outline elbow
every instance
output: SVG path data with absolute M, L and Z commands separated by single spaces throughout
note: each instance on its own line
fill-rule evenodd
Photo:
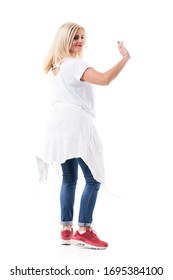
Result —
M 108 86 L 109 85 L 111 81 L 110 80 L 106 80 L 104 84 L 106 86 Z
M 102 85 L 104 86 L 108 86 L 109 85 L 111 81 L 107 79 L 106 79 L 102 81 Z
M 110 84 L 111 80 L 109 76 L 107 75 L 105 75 L 105 72 L 102 76 L 102 80 L 101 78 L 102 82 L 103 87 L 104 86 L 108 86 Z
M 111 82 L 109 78 L 104 76 L 103 74 L 101 81 L 101 85 L 106 86 L 108 86 L 110 83 Z

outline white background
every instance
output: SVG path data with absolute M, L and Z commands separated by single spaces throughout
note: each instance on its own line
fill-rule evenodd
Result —
M 95 278 L 103 277 L 104 267 L 121 266 L 164 266 L 164 276 L 129 276 L 130 279 L 158 279 L 171 280 L 173 275 L 171 270 L 172 258 L 172 228 L 173 144 L 173 104 L 172 67 L 173 63 L 172 16 L 171 1 L 149 0 L 142 1 L 134 0 L 81 1 L 77 0 L 69 1 L 48 0 L 36 1 L 6 1 L 0 3 L 0 32 L 1 36 L 0 69 L 0 111 L 1 133 L 0 139 L 1 185 L 0 205 L 1 223 L 1 253 L 3 261 L 0 269 L 4 279 L 19 279 L 10 275 L 10 269 L 15 267 L 24 268 L 30 267 L 41 268 L 61 268 L 66 265 L 76 268 L 78 267 L 100 269 Z M 42 72 L 43 60 L 53 40 L 57 27 L 67 21 L 73 21 L 85 26 L 87 34 L 87 46 L 85 58 L 97 71 L 105 71 L 114 65 L 120 58 L 117 48 L 117 41 L 123 40 L 131 55 L 131 59 L 116 80 L 107 87 L 96 86 L 96 125 L 103 143 L 106 169 L 106 191 L 104 186 L 100 191 L 94 215 L 93 226 L 101 239 L 109 242 L 109 249 L 102 251 L 82 250 L 76 247 L 64 247 L 60 245 L 59 204 L 60 181 L 54 169 L 50 169 L 50 176 L 47 182 L 39 184 L 35 156 L 40 146 L 51 104 L 51 92 L 48 79 Z M 81 173 L 76 199 L 74 223 L 76 228 L 80 194 L 84 183 Z M 58 276 L 44 276 L 39 279 L 58 279 Z M 20 279 L 36 279 L 31 276 L 20 276 Z M 105 279 L 115 279 L 116 276 L 104 276 Z M 83 280 L 95 277 L 83 276 Z M 62 279 L 74 279 L 68 276 Z

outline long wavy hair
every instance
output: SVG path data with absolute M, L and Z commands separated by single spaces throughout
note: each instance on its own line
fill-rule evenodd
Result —
M 85 39 L 85 29 L 81 26 L 80 25 L 73 22 L 67 22 L 60 26 L 55 36 L 54 40 L 50 49 L 48 53 L 44 62 L 43 69 L 45 73 L 48 73 L 49 71 L 52 67 L 52 65 L 57 63 L 63 59 L 67 57 L 71 57 L 70 48 L 71 48 L 74 37 L 78 29 L 80 28 L 83 30 L 84 34 L 84 41 Z M 78 57 L 82 57 L 83 54 L 82 51 L 78 54 Z

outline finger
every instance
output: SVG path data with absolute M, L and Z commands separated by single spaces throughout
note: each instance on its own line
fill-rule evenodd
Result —
M 123 41 L 119 42 L 121 41 L 117 41 L 119 49 L 121 49 L 123 46 Z

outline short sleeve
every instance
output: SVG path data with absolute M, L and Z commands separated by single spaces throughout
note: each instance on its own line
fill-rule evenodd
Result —
M 74 64 L 74 77 L 78 80 L 80 80 L 82 76 L 86 69 L 91 67 L 88 63 L 81 59 L 76 59 L 75 63 Z

